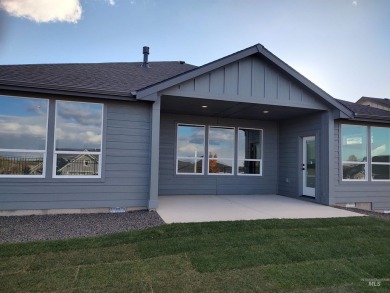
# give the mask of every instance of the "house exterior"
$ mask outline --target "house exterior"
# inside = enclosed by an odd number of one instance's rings
[[[382,99],[378,98],[366,97],[361,97],[356,103],[363,105],[365,105],[376,108],[384,110],[390,111],[390,101],[388,98]]]
[[[20,65],[0,66],[0,209],[4,211],[65,209],[157,208],[159,196],[170,195],[235,194],[240,195],[253,194],[257,195],[276,194],[307,200],[327,205],[347,205],[382,211],[390,210],[390,112],[334,99],[259,44],[199,67],[180,62],[147,62],[148,50],[144,50],[144,62],[125,63]],[[34,172],[28,172],[22,163],[28,159],[35,162]],[[15,158],[12,167],[7,167],[11,158]]]

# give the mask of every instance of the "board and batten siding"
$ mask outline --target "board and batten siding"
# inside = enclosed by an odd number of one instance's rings
[[[150,161],[150,129],[151,109],[150,104],[138,102],[104,101],[99,100],[79,100],[89,102],[104,103],[104,122],[102,179],[64,178],[52,178],[52,174],[46,174],[46,178],[0,178],[0,210],[40,209],[102,208],[121,207],[147,207],[149,195]],[[47,164],[51,164],[53,157],[53,150],[48,148],[47,157]],[[53,136],[48,134],[48,145],[52,145]],[[54,117],[50,117],[49,124],[54,123]]]
[[[328,108],[323,101],[308,91],[301,85],[272,65],[263,60],[257,56],[250,56],[217,69],[187,81],[163,91],[161,94],[175,96],[183,96],[195,98],[202,98],[229,101],[235,101],[296,107],[312,109],[325,110]]]
[[[328,145],[327,130],[327,125],[329,117],[326,112],[318,112],[320,113],[308,115],[304,117],[286,120],[279,123],[279,160],[278,189],[278,194],[291,197],[298,197],[302,195],[302,165],[303,161],[302,146],[302,138],[308,136],[315,136],[316,142],[316,196],[313,201],[324,204],[328,204],[328,152],[327,143]]]
[[[160,140],[159,195],[215,195],[232,194],[236,195],[245,194],[275,194],[277,190],[277,127],[277,122],[234,119],[227,119],[208,117],[177,115],[162,113],[161,118],[160,131]],[[178,123],[203,125],[235,127],[242,127],[263,129],[263,176],[223,175],[207,175],[207,161],[204,165],[205,171],[205,175],[176,175],[176,128]]]
[[[370,181],[371,180],[360,182],[342,181],[342,176],[341,135],[341,129],[342,121],[335,121],[334,130],[334,193],[331,200],[335,203],[372,203],[372,210],[390,210],[390,182]],[[375,126],[374,124],[365,124],[357,123],[360,125]],[[376,124],[376,126],[384,126]]]

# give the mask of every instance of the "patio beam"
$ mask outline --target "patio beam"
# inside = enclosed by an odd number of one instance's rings
[[[148,210],[155,210],[158,206],[158,193],[159,171],[159,154],[160,132],[160,119],[161,101],[161,97],[156,94],[155,101],[152,106],[151,129],[151,148],[150,179],[150,186],[149,195]]]

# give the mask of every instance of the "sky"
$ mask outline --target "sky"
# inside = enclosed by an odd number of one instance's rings
[[[354,101],[363,96],[390,98],[390,0],[0,0],[0,64],[127,62],[142,62],[142,46],[150,46],[149,61],[170,61],[183,60],[191,64],[199,66],[259,43],[335,98]]]

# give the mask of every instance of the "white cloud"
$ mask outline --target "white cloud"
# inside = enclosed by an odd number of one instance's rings
[[[115,6],[115,0],[106,0],[109,4],[113,6],[114,4]]]
[[[355,6],[359,5],[358,4],[358,2],[356,1],[352,1],[352,4]]]
[[[0,7],[9,13],[11,16],[22,17],[38,22],[66,22],[77,23],[81,19],[82,9],[79,0],[0,0]],[[115,0],[109,0],[110,4]]]
[[[88,142],[93,143],[100,144],[102,136],[91,131],[87,131],[86,133],[85,131],[85,135]]]

